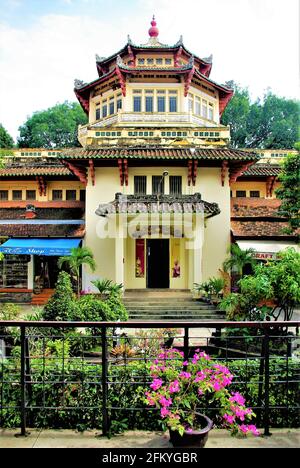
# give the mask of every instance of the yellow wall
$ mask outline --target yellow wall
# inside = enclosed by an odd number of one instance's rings
[[[196,187],[187,187],[187,168],[173,168],[166,166],[162,168],[129,168],[129,186],[121,189],[118,168],[96,168],[96,183],[94,187],[89,180],[86,195],[86,232],[85,245],[93,250],[98,270],[93,274],[86,270],[84,277],[84,288],[91,288],[90,280],[98,277],[116,280],[116,268],[120,268],[124,265],[124,280],[126,289],[146,288],[146,278],[135,278],[135,240],[131,238],[124,240],[124,264],[122,258],[116,258],[115,251],[115,239],[100,239],[97,234],[97,228],[107,222],[105,218],[101,218],[95,214],[99,204],[114,201],[116,193],[121,192],[129,194],[133,194],[134,189],[133,180],[134,175],[145,175],[149,176],[148,191],[150,195],[152,186],[151,181],[151,175],[160,175],[164,170],[168,170],[170,175],[183,175],[183,194],[200,192],[205,201],[219,203],[222,213],[217,217],[207,220],[205,231],[205,237],[203,251],[202,275],[204,280],[218,275],[218,270],[227,256],[227,250],[230,244],[230,189],[227,180],[224,188],[221,184],[221,168],[200,168]],[[181,278],[171,278],[169,286],[173,289],[182,289],[191,288],[193,281],[192,265],[193,255],[186,247],[186,239],[180,239],[180,248]],[[166,193],[168,193],[168,181],[166,181]]]
[[[42,195],[42,197],[39,193],[38,185],[36,181],[27,181],[15,179],[16,180],[10,180],[0,181],[0,190],[9,190],[8,199],[10,201],[12,201],[12,190],[22,190],[22,200],[26,202],[26,190],[36,190],[36,199],[35,201],[44,202],[52,201],[52,190],[63,190],[63,201],[67,200],[66,199],[66,190],[76,190],[77,194],[76,199],[80,201],[80,191],[85,189],[84,185],[79,182],[73,181],[47,181],[47,187],[46,196]]]

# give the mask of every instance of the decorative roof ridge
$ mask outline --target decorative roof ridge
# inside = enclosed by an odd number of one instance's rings
[[[227,86],[223,84],[220,84],[216,82],[207,76],[202,74],[197,68],[195,71],[197,75],[208,82],[209,82],[225,90],[226,91],[234,93],[234,89],[230,88]]]

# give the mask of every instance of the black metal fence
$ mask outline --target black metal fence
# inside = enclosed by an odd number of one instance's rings
[[[70,414],[69,424],[76,420],[75,414],[80,412],[81,418],[86,419],[87,412],[94,414],[89,421],[89,425],[101,429],[104,435],[108,435],[111,427],[125,413],[137,414],[154,410],[143,405],[136,406],[135,389],[146,388],[149,383],[149,364],[155,359],[160,348],[173,346],[183,351],[187,360],[195,349],[201,348],[231,368],[234,376],[232,387],[242,389],[246,397],[256,394],[252,406],[258,417],[257,425],[264,428],[264,435],[270,435],[270,425],[274,420],[273,415],[278,416],[283,426],[289,427],[299,414],[296,395],[299,390],[299,365],[300,359],[299,322],[127,322],[123,323],[83,322],[0,322],[0,345],[2,339],[2,358],[0,354],[0,427],[12,426],[14,419],[21,430],[21,435],[25,436],[29,421],[31,426],[39,415],[39,427],[44,424],[49,428],[49,422],[43,423],[42,414]],[[87,350],[86,341],[92,341],[92,351]],[[53,426],[61,427],[54,417]],[[83,372],[87,367],[89,372]]]

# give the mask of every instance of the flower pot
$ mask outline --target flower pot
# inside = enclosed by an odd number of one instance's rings
[[[185,432],[182,436],[176,431],[169,430],[170,434],[170,440],[174,448],[204,448],[207,441],[209,433],[213,426],[213,422],[209,418],[202,414],[196,413],[197,424],[200,428],[189,432],[185,431]]]

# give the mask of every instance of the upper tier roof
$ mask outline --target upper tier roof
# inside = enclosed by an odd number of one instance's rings
[[[178,53],[179,55],[184,55],[189,59],[194,56],[196,62],[199,67],[200,72],[209,77],[212,66],[212,55],[207,58],[201,58],[187,49],[183,43],[183,38],[181,35],[178,42],[173,45],[164,44],[160,42],[158,38],[159,32],[154,16],[153,18],[149,32],[149,41],[145,44],[135,44],[128,35],[127,43],[122,49],[108,57],[101,57],[96,54],[96,61],[99,77],[106,73],[102,70],[119,56],[122,57],[125,55],[134,55],[134,52],[167,52]]]

